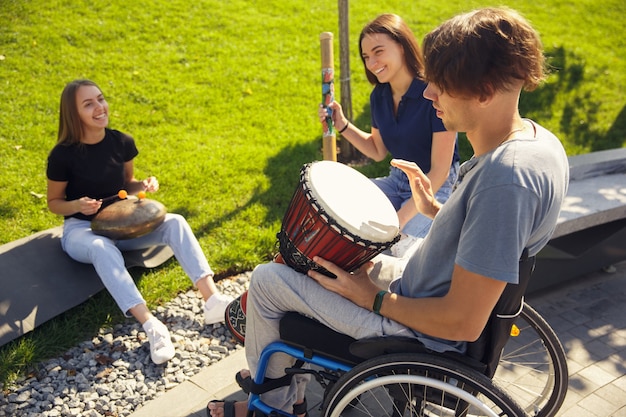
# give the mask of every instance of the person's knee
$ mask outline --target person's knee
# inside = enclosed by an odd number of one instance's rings
[[[263,291],[267,288],[276,288],[276,285],[282,280],[281,271],[287,266],[274,262],[267,263],[256,266],[251,275],[249,291],[256,291],[260,290]]]
[[[107,265],[119,267],[124,267],[124,259],[122,253],[109,238],[96,238],[84,243],[87,249],[87,253],[91,263],[102,265]]]
[[[92,250],[96,251],[115,250],[116,248],[112,241],[110,239],[102,237],[95,237],[86,243],[85,241],[86,246]]]
[[[168,225],[180,227],[184,227],[188,226],[188,224],[186,220],[182,215],[175,213],[168,213],[165,218],[164,221],[165,224]]]
[[[165,236],[171,236],[171,238],[177,239],[186,234],[192,234],[192,230],[185,218],[182,215],[174,213],[168,213],[165,218],[163,224],[164,229],[163,229]]]

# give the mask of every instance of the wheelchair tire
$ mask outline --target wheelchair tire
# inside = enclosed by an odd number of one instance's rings
[[[522,408],[506,393],[499,388],[487,377],[481,373],[466,367],[453,360],[426,354],[386,354],[363,362],[344,374],[328,393],[324,400],[322,416],[326,417],[353,416],[429,416],[434,415],[467,416],[499,416],[518,417],[527,416]]]
[[[537,311],[526,303],[515,325],[519,328],[519,336],[511,336],[505,346],[493,379],[497,384],[515,398],[529,415],[539,417],[551,417],[555,415],[563,403],[568,387],[568,368],[564,350],[557,336],[553,330]]]

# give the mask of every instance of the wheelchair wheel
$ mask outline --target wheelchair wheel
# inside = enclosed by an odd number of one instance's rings
[[[564,350],[557,336],[545,320],[529,305],[525,304],[516,325],[519,329],[519,335],[510,337],[505,346],[495,374],[493,380],[516,400],[530,416],[547,417],[554,416],[563,403],[568,387],[568,370]]]
[[[391,416],[395,417],[408,416],[499,416],[520,417],[526,415],[517,403],[483,374],[465,367],[454,361],[425,354],[390,354],[365,361],[344,374],[329,392],[324,401],[322,417],[355,416]]]

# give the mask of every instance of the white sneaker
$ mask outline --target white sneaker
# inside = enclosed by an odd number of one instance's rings
[[[153,316],[143,324],[143,328],[149,340],[151,358],[154,363],[158,365],[168,361],[174,357],[175,353],[175,349],[172,343],[170,334],[166,326]]]
[[[205,324],[208,325],[219,323],[225,321],[225,311],[230,302],[234,300],[232,297],[219,293],[215,293],[208,299],[204,305],[204,310]]]

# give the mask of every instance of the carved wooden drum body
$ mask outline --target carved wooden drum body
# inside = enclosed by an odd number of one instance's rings
[[[304,165],[301,171],[300,183],[296,189],[283,220],[282,228],[278,235],[280,253],[276,258],[276,262],[283,263],[302,273],[312,269],[331,277],[335,276],[311,260],[317,255],[330,261],[348,271],[352,271],[394,244],[399,238],[399,222],[396,211],[384,193],[369,179],[359,172],[343,164],[331,161],[319,161]],[[235,339],[241,343],[245,342],[247,291],[230,303],[225,312],[226,325]]]
[[[313,256],[319,256],[332,262],[348,271],[353,271],[378,254],[391,247],[399,238],[399,221],[395,209],[384,193],[368,178],[356,170],[341,163],[330,161],[317,161],[303,166],[299,185],[296,189],[283,220],[282,227],[278,235],[280,255],[276,260],[286,264],[303,274],[312,269],[333,277],[330,273],[312,261]]]

